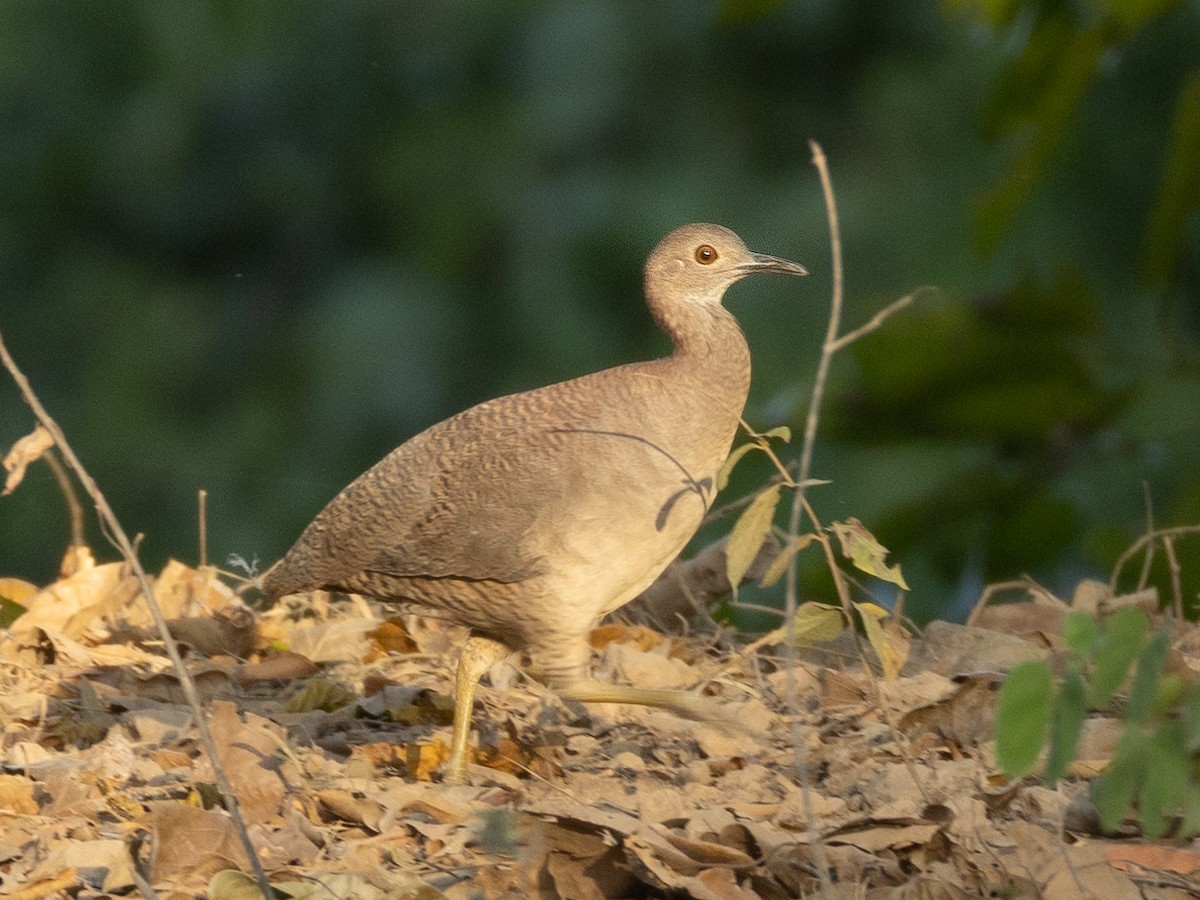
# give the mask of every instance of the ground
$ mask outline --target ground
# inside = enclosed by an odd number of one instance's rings
[[[740,898],[837,897],[1187,897],[1200,895],[1198,843],[1139,838],[1131,818],[1118,836],[1098,836],[1088,801],[1088,771],[1076,769],[1052,791],[1035,777],[1013,782],[999,774],[993,751],[996,692],[1004,671],[1021,659],[1044,658],[1054,650],[1053,605],[1025,604],[980,616],[973,627],[935,623],[917,638],[899,675],[886,679],[863,665],[874,657],[848,634],[824,646],[789,652],[778,640],[747,641],[734,634],[671,636],[618,621],[594,632],[596,678],[698,692],[712,699],[712,721],[698,722],[643,708],[565,703],[524,674],[519,655],[492,668],[476,704],[470,787],[443,785],[458,629],[418,617],[387,621],[361,598],[301,595],[262,615],[250,613],[214,571],[171,563],[155,578],[155,592],[181,641],[223,764],[263,867],[286,896],[351,898],[650,897]],[[8,580],[0,594],[19,594],[27,609],[1,641],[5,769],[0,778],[0,896],[97,898],[141,893],[162,898],[255,896],[247,862],[177,681],[125,565],[82,562],[72,575],[40,591]],[[1086,759],[1109,759],[1119,729],[1099,715],[1085,728]]]

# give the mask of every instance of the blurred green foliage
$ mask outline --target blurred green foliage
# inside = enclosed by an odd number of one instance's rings
[[[1080,610],[1069,612],[1063,624],[1065,649],[1057,663],[1063,674],[1056,680],[1047,661],[1023,662],[1009,671],[999,693],[995,745],[998,764],[1012,778],[1031,771],[1044,751],[1043,777],[1051,786],[1068,773],[1089,711],[1106,709],[1121,689],[1120,716],[1123,729],[1112,759],[1104,773],[1092,782],[1090,794],[1104,832],[1115,834],[1135,802],[1140,823],[1147,836],[1186,839],[1200,831],[1200,787],[1195,760],[1200,748],[1200,691],[1194,683],[1165,669],[1171,639],[1169,625],[1146,637],[1150,625],[1143,611],[1127,605],[1100,622]]]
[[[843,221],[850,328],[919,284],[941,289],[837,359],[812,475],[833,481],[810,495],[828,521],[857,515],[889,546],[914,589],[907,609],[918,617],[958,614],[984,581],[1025,572],[1058,589],[1106,568],[1144,524],[1143,481],[1158,525],[1200,522],[1200,196],[1200,11],[1186,2],[974,2],[863,4],[788,2],[612,2],[173,4],[116,0],[102,4],[48,2],[0,4],[0,331],[130,530],[145,532],[145,559],[196,558],[195,489],[208,489],[211,555],[273,561],[329,496],[401,440],[469,403],[666,350],[640,303],[640,263],[662,233],[689,220],[729,224],[757,249],[803,261],[815,274],[801,286],[758,280],[727,298],[748,332],[757,370],[747,419],[757,428],[802,424],[830,287],[826,228],[806,140],[820,140],[831,162]],[[36,469],[15,495],[0,501],[0,573],[49,581],[67,539],[67,520],[50,475]],[[11,386],[0,388],[0,448],[30,429],[30,417]],[[1200,550],[1180,541],[1187,597],[1200,591]],[[742,466],[730,496],[759,484],[766,471]]]

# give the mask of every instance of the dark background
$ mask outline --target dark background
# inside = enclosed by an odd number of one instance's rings
[[[1028,574],[1063,592],[1084,575],[1106,576],[1120,550],[1146,526],[1145,484],[1156,525],[1200,524],[1200,8],[1195,2],[735,2],[141,3],[2,3],[0,7],[0,332],[130,532],[144,532],[143,558],[154,569],[171,556],[196,561],[196,489],[208,489],[211,557],[275,560],[322,504],[364,468],[421,428],[475,401],[667,351],[640,301],[641,261],[665,231],[692,220],[733,226],[754,249],[804,262],[814,273],[807,281],[759,278],[735,287],[726,300],[745,326],[756,364],[748,422],[801,430],[831,288],[827,227],[807,140],[821,141],[832,167],[844,229],[848,328],[922,284],[940,289],[835,359],[813,474],[833,481],[810,496],[825,521],[857,515],[890,546],[911,584],[910,613],[958,616],[986,581]],[[15,495],[0,500],[0,574],[51,581],[69,536],[64,506],[47,468],[38,465]],[[0,383],[0,449],[31,429],[32,418],[6,376]],[[1200,537],[1179,542],[1186,596],[1200,591]],[[728,497],[761,484],[766,464],[746,462]],[[806,598],[827,596],[815,557],[804,580]],[[93,524],[89,536],[103,558],[115,558]]]

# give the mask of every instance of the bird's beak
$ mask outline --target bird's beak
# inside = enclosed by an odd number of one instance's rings
[[[806,276],[810,273],[806,268],[797,263],[783,259],[763,254],[753,253],[753,262],[745,264],[739,267],[746,274],[762,272],[773,272],[798,276]]]

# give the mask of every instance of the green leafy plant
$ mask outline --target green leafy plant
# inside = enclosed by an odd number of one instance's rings
[[[1169,641],[1166,627],[1151,634],[1145,614],[1132,607],[1122,609],[1101,623],[1081,611],[1068,613],[1062,631],[1067,650],[1065,673],[1056,684],[1047,662],[1026,662],[1012,669],[1000,691],[996,731],[996,753],[1001,768],[1013,778],[1031,771],[1046,750],[1044,777],[1051,785],[1067,773],[1088,711],[1109,706],[1124,686],[1122,717],[1124,730],[1107,771],[1092,783],[1091,795],[1105,831],[1115,830],[1131,805],[1136,802],[1142,831],[1156,837],[1172,831],[1183,838],[1200,832],[1200,708],[1200,686],[1164,671]]]

